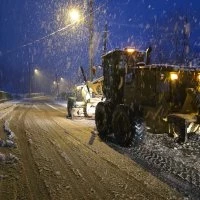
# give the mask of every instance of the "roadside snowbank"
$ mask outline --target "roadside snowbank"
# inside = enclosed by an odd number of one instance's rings
[[[7,155],[0,153],[0,165],[1,163],[4,164],[12,164],[17,162],[18,160],[18,158],[14,155],[10,153]]]
[[[14,140],[15,136],[14,131],[13,133],[9,127],[9,122],[7,121],[5,121],[4,126],[3,125],[4,130],[6,133],[6,140],[4,140],[0,139],[0,147],[16,147],[16,144]]]

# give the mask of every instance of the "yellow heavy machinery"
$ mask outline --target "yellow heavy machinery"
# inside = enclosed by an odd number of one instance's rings
[[[68,117],[72,117],[70,118],[83,116],[88,117],[94,117],[95,113],[96,105],[102,100],[103,94],[102,89],[103,77],[98,78],[91,82],[86,80],[83,69],[81,68],[83,75],[85,83],[77,86],[75,86],[74,96],[68,98],[68,105],[67,103],[68,111]]]
[[[102,57],[103,77],[103,93],[106,101],[98,103],[95,114],[95,123],[100,136],[104,138],[108,135],[114,133],[114,135],[119,144],[125,146],[135,141],[136,143],[141,141],[145,133],[147,128],[153,133],[167,133],[172,136],[176,137],[176,141],[182,143],[187,141],[187,137],[190,132],[195,132],[200,124],[200,117],[199,113],[200,103],[200,69],[184,66],[177,66],[161,64],[149,64],[151,48],[150,48],[145,51],[139,51],[133,48],[129,48],[121,50],[117,49],[109,52]]]

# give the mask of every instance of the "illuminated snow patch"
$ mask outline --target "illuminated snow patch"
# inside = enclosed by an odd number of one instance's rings
[[[15,138],[15,136],[14,131],[13,133],[9,127],[9,122],[7,121],[5,121],[4,125],[4,129],[7,134],[8,139],[11,140]]]
[[[19,159],[14,155],[10,153],[7,155],[0,153],[0,163],[7,164],[11,164],[16,163]]]

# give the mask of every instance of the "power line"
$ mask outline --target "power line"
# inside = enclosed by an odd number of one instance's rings
[[[12,50],[8,50],[5,54],[2,55],[5,55],[11,53],[17,50],[25,47],[30,46],[41,41],[46,39],[47,38],[52,36],[59,32],[63,31],[75,24],[76,23],[72,23],[58,30],[47,35],[42,37],[42,38],[37,39],[33,41],[20,46]]]
[[[70,24],[69,24],[66,26],[51,33],[47,35],[33,41],[20,46],[14,49],[9,50],[5,53],[1,53],[0,57],[1,56],[3,56],[16,51],[16,50],[27,47],[46,39],[56,34],[65,30],[70,27],[71,27],[75,24],[77,23],[75,22]],[[103,4],[99,7],[92,11],[93,14],[97,11],[102,7],[106,5],[106,3]],[[85,20],[85,18],[88,18],[88,16],[86,16],[82,19]]]

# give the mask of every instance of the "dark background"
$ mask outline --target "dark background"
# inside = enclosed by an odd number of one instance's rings
[[[44,92],[48,93],[52,92],[53,82],[56,78],[64,77],[66,81],[66,90],[69,90],[70,83],[84,82],[80,73],[79,66],[83,66],[88,75],[88,24],[87,26],[88,13],[86,5],[86,0],[76,0],[72,1],[66,0],[14,0],[0,0],[0,90],[3,90],[14,93],[26,93],[29,89],[29,69],[33,75],[33,70],[36,66],[41,72],[41,77],[32,77],[32,90],[35,92]],[[96,66],[100,65],[103,46],[103,35],[105,23],[108,22],[108,31],[107,50],[131,46],[144,51],[150,44],[153,48],[152,57],[152,63],[163,63],[199,66],[200,40],[200,4],[198,0],[140,0],[94,0],[94,6],[95,28],[94,53],[95,57],[94,62]],[[68,9],[73,6],[78,6],[83,11],[86,21],[77,25],[70,26],[66,16]],[[64,31],[57,31],[65,27]],[[101,74],[100,68],[98,74]]]

